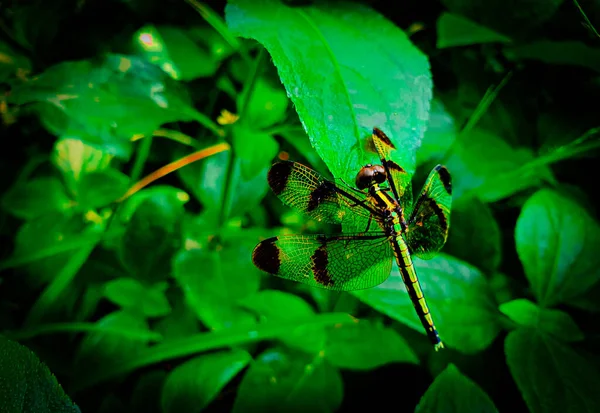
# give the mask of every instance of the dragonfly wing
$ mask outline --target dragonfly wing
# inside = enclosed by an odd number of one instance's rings
[[[292,235],[269,238],[259,243],[254,249],[252,258],[255,265],[261,270],[286,279],[303,283],[311,286],[340,291],[349,291],[369,288],[379,285],[387,279],[391,271],[393,260],[393,252],[388,238],[383,232],[375,235],[355,234],[323,235]]]
[[[379,155],[382,164],[386,170],[390,187],[395,197],[403,207],[412,205],[412,194],[411,177],[402,167],[392,160],[392,156],[396,149],[394,145],[384,132],[375,127],[373,131],[372,139],[375,147]]]
[[[313,170],[297,162],[283,161],[274,164],[268,174],[268,183],[275,194],[286,204],[306,214],[319,221],[337,224],[342,224],[351,230],[364,231],[367,225],[368,220],[372,213],[376,213],[372,208],[366,194],[329,181]]]
[[[445,166],[437,165],[430,173],[416,202],[413,210],[408,221],[408,228],[404,235],[411,253],[420,258],[429,259],[442,248],[447,239],[450,222],[450,214],[452,195],[451,177]]]

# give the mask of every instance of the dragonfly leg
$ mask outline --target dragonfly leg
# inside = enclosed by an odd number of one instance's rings
[[[369,215],[369,217],[368,221],[367,226],[364,232],[368,232],[372,221],[373,216],[371,215]]]

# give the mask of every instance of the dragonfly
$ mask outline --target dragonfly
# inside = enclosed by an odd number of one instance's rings
[[[427,259],[432,258],[445,244],[449,231],[452,194],[451,176],[446,166],[438,165],[430,172],[420,193],[413,205],[411,176],[393,160],[395,146],[383,131],[375,127],[372,134],[373,143],[380,160],[380,165],[367,164],[356,173],[355,188],[341,182],[332,182],[301,163],[290,161],[280,161],[273,164],[268,173],[268,185],[283,203],[304,213],[318,221],[342,225],[342,232],[334,234],[283,235],[262,240],[253,251],[252,258],[254,265],[263,271],[282,278],[325,289],[339,291],[351,291],[372,288],[384,282],[390,275],[395,261],[419,319],[436,351],[444,347],[434,323],[413,264],[412,256]]]

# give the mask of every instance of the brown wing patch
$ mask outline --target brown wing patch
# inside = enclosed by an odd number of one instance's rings
[[[260,242],[255,248],[252,255],[252,260],[256,267],[257,267],[261,270],[271,274],[277,274],[281,268],[280,249],[275,244],[277,237],[273,237]]]

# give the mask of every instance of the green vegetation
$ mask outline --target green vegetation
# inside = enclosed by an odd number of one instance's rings
[[[534,0],[507,5],[501,1],[452,0],[407,2],[390,10],[381,2],[234,0],[223,2],[114,0],[104,1],[0,2],[0,115],[2,122],[0,229],[4,247],[0,256],[0,410],[8,412],[71,412],[350,411],[359,405],[419,412],[600,412],[600,322],[600,225],[597,217],[600,74],[600,7],[592,2]],[[430,260],[413,259],[445,350],[433,352],[396,268],[388,280],[373,289],[336,293],[266,275],[252,265],[251,252],[259,241],[279,235],[328,233],[336,229],[286,207],[269,189],[266,175],[275,159],[290,159],[310,166],[330,179],[353,184],[360,167],[378,160],[367,144],[373,126],[382,127],[397,149],[392,158],[411,176],[413,189],[420,188],[433,166],[442,162],[452,174],[453,192],[449,238],[441,252]]]

